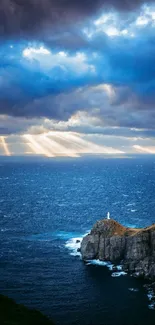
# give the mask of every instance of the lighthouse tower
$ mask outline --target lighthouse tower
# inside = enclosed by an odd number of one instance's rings
[[[107,214],[107,218],[109,221],[110,217],[110,212],[108,212]]]

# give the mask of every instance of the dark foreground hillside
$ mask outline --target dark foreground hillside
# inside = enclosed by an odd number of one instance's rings
[[[0,325],[53,325],[53,322],[51,321],[45,316],[40,312],[35,310],[30,310],[24,306],[22,305],[16,304],[13,300],[2,295],[0,295]]]

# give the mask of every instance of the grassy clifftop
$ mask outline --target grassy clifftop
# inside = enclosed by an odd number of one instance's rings
[[[45,316],[40,312],[35,310],[30,310],[24,306],[22,305],[16,304],[13,300],[2,295],[0,295],[0,325],[53,325],[53,322],[51,321]]]

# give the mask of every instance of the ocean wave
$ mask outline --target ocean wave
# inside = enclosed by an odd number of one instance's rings
[[[113,272],[111,276],[114,277],[118,277],[122,276],[127,275],[127,273],[123,271],[119,271],[121,272]]]
[[[83,237],[78,237],[76,238],[72,238],[67,241],[65,245],[66,248],[69,249],[70,253],[70,255],[75,256],[80,256],[81,258],[81,253],[77,250],[80,249],[81,243]]]
[[[54,235],[56,238],[59,238],[63,240],[67,240],[68,241],[73,239],[74,241],[74,239],[77,240],[77,238],[82,238],[80,233],[64,231],[58,231],[60,232],[55,232]]]
[[[135,206],[135,205],[134,201],[133,203],[129,203],[127,204],[128,208],[130,206]]]
[[[113,264],[110,262],[105,261],[101,261],[98,259],[94,260],[96,259],[92,260],[88,260],[86,263],[86,265],[91,265],[102,266],[106,267],[105,266],[110,270],[114,269],[113,268]]]
[[[127,273],[123,271],[122,270],[122,265],[115,265],[113,264],[109,261],[102,261],[98,259],[93,259],[95,260],[88,260],[86,263],[86,265],[92,265],[106,267],[111,271],[113,272],[112,274],[112,277],[118,277],[122,275],[126,275]],[[114,269],[116,271],[117,269],[117,272],[114,272],[113,273]]]
[[[112,205],[117,205],[121,203],[122,202],[119,201],[112,203]]]
[[[118,271],[122,271],[122,265],[117,265],[116,268]]]
[[[82,234],[76,233],[76,234],[74,233],[74,235],[78,236],[77,237],[73,237],[73,234],[73,233],[72,233],[59,232],[58,237],[60,237],[64,239],[68,239],[65,244],[65,247],[70,251],[70,255],[74,256],[78,256],[81,257],[81,254],[79,250],[81,246],[81,244],[83,237],[85,237],[89,232],[88,230],[86,233]]]

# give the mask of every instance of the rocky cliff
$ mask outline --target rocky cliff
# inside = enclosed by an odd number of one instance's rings
[[[128,228],[123,226],[114,220],[103,219],[97,222],[93,227],[91,231],[88,235],[83,238],[81,245],[81,249],[82,259],[87,260],[98,259],[102,261],[109,261],[115,264],[121,263],[123,270],[130,273],[152,279],[155,278],[155,224],[149,227],[138,229]]]

